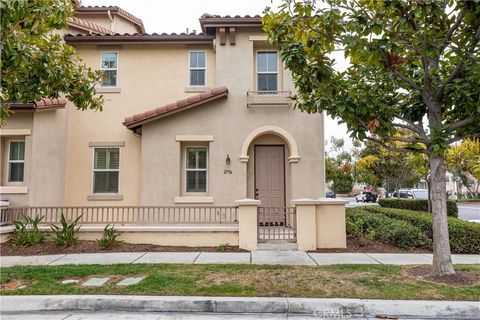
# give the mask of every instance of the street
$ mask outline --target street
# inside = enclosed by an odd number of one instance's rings
[[[459,203],[457,206],[459,212],[458,217],[463,220],[476,222],[480,222],[480,203],[476,203],[470,204]],[[343,198],[350,201],[345,207],[355,207],[369,205],[367,206],[374,205],[378,205],[378,203],[370,203],[356,202],[355,198]]]

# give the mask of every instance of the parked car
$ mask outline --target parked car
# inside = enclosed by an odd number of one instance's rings
[[[377,198],[377,195],[370,192],[368,192],[362,191],[364,192],[360,192],[356,197],[356,202],[376,202]]]
[[[408,199],[428,199],[428,189],[401,189],[399,190],[400,196],[399,198]],[[397,194],[398,193],[395,192],[391,193],[391,197],[393,197],[398,198]]]
[[[364,202],[376,202],[377,200],[377,195],[370,192],[367,192],[365,193]]]
[[[326,193],[326,197],[329,198],[336,198],[336,196],[335,192],[331,191],[327,192]]]

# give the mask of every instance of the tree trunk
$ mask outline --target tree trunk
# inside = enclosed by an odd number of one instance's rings
[[[428,212],[432,214],[432,199],[431,192],[432,190],[431,185],[430,176],[427,176],[426,180],[427,184],[428,196]]]
[[[430,190],[432,208],[433,220],[432,228],[433,232],[433,273],[436,275],[441,275],[454,274],[455,272],[452,264],[447,215],[446,200],[446,168],[444,158],[433,154],[430,157]]]

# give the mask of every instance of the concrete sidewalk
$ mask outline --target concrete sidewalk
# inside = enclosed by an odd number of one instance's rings
[[[255,251],[251,252],[146,252],[124,253],[91,253],[33,256],[0,256],[0,267],[9,267],[19,265],[52,265],[81,264],[135,264],[150,263],[157,264],[168,263],[191,264],[266,264],[289,265],[313,265],[352,264],[390,264],[397,265],[432,264],[432,254],[399,254],[377,253],[309,253],[301,251]],[[453,254],[452,259],[454,264],[480,264],[480,255],[463,255]]]

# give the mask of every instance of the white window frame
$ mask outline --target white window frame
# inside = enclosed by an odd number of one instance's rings
[[[209,181],[208,177],[209,173],[209,146],[201,145],[186,145],[183,150],[184,154],[184,190],[185,194],[208,194],[209,185]],[[204,169],[194,168],[196,169],[188,168],[187,167],[187,160],[188,154],[187,149],[189,148],[202,148],[206,149],[207,152],[206,157],[206,168]],[[206,173],[206,186],[205,191],[187,191],[187,172],[190,171],[205,171]]]
[[[191,50],[193,51],[189,51],[188,58],[188,86],[191,87],[205,87],[207,84],[207,52],[204,50]],[[202,85],[192,85],[191,82],[191,71],[194,70],[204,70],[205,77],[204,78],[204,84]],[[203,68],[199,67],[191,67],[191,53],[204,53],[205,59],[205,65]]]
[[[258,92],[270,92],[274,93],[279,91],[279,69],[278,51],[274,50],[257,50],[256,53],[255,58],[256,84],[256,88]],[[258,57],[259,53],[275,53],[277,56],[277,71],[275,72],[269,71],[265,71],[259,72],[258,69]],[[277,76],[277,90],[275,91],[271,91],[259,90],[259,82],[258,77],[259,73],[262,74],[276,74]]]
[[[100,147],[93,147],[92,168],[92,184],[91,182],[92,188],[92,194],[95,195],[120,195],[121,185],[120,173],[121,169],[121,152],[120,147],[107,147],[109,146],[103,147],[104,146]],[[95,172],[118,172],[118,191],[115,193],[101,193],[95,192]],[[119,164],[118,169],[95,169],[95,150],[98,149],[118,149],[119,153]]]
[[[102,71],[102,75],[103,75],[103,71],[116,71],[116,82],[115,86],[107,86],[103,85],[102,80],[100,82],[100,87],[105,88],[115,88],[119,87],[119,76],[118,78],[119,70],[119,52],[117,51],[101,51],[100,56],[100,70]],[[103,68],[103,54],[106,53],[115,53],[117,58],[117,67],[115,68]]]
[[[20,183],[24,182],[25,178],[25,158],[26,148],[26,144],[25,140],[10,140],[8,143],[8,169],[7,167],[8,173],[8,182],[15,183]],[[24,153],[23,160],[11,160],[10,158],[11,144],[15,142],[23,142],[24,144]],[[23,178],[20,182],[20,180],[14,181],[11,180],[11,176],[10,172],[11,172],[10,168],[10,164],[12,164],[13,163],[22,163],[24,164],[23,173]]]

